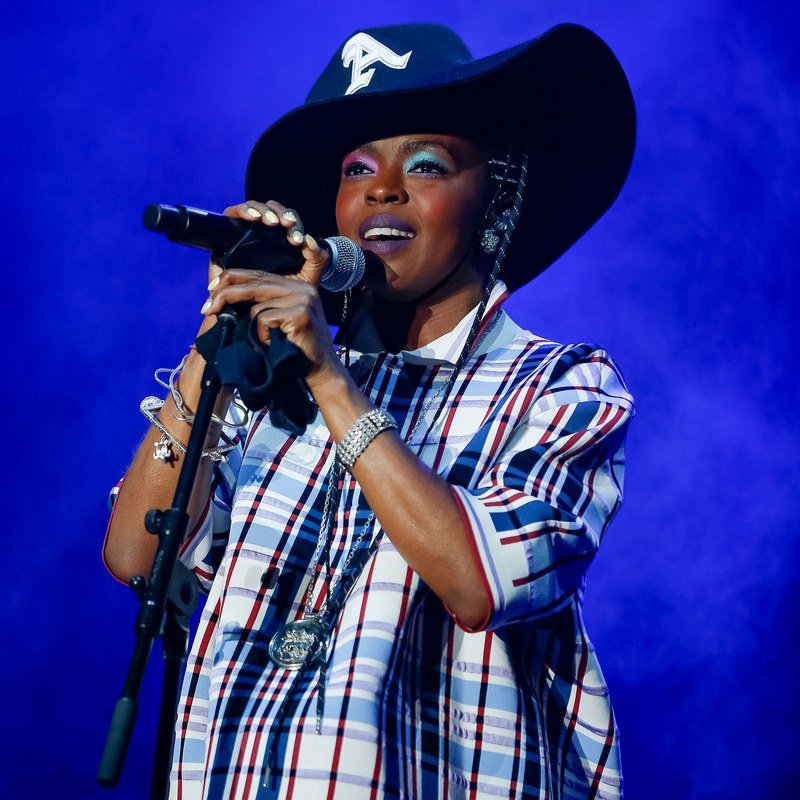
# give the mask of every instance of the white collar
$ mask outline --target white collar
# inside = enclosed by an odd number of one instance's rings
[[[447,363],[454,365],[460,353],[474,318],[478,305],[476,305],[455,325],[453,329],[419,348],[399,351],[395,357],[407,363]],[[365,311],[354,316],[351,329],[351,356],[363,356],[375,358],[381,352],[385,350],[371,314]],[[483,322],[487,323],[489,318],[501,313],[500,304],[507,291],[505,284],[498,280],[492,290],[483,315]]]

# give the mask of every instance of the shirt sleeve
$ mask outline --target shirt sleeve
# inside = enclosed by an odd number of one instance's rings
[[[617,369],[603,350],[582,344],[559,354],[543,375],[517,390],[476,445],[480,450],[467,457],[482,462],[474,486],[450,482],[484,577],[484,588],[491,602],[491,611],[481,629],[493,629],[509,623],[543,618],[564,608],[582,585],[587,567],[596,552],[606,528],[621,503],[624,462],[624,439],[634,404]]]
[[[228,543],[232,505],[241,458],[240,445],[229,453],[227,462],[215,462],[212,480],[212,490],[207,504],[201,517],[182,543],[179,556],[182,562],[194,572],[203,591],[208,592],[221,562]]]

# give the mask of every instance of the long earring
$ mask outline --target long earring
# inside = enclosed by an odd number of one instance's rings
[[[497,251],[502,235],[507,229],[511,218],[511,209],[505,209],[495,220],[492,226],[483,230],[480,242],[480,246],[483,251],[488,254],[492,254]]]
[[[492,254],[496,252],[500,242],[500,238],[492,228],[486,228],[482,233],[480,241],[480,247],[486,254]]]

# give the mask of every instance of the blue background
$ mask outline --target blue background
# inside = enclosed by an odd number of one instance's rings
[[[2,30],[2,203],[8,372],[4,452],[5,494],[2,690],[3,737],[0,797],[146,797],[161,663],[152,658],[140,717],[120,789],[111,794],[93,785],[107,725],[133,645],[134,597],[107,575],[100,563],[107,491],[124,469],[144,428],[137,402],[153,390],[152,369],[177,362],[192,340],[206,292],[203,254],[171,245],[141,229],[140,212],[148,202],[179,202],[217,209],[241,199],[244,164],[251,146],[268,122],[298,104],[339,43],[360,26],[425,19],[451,24],[479,57],[532,37],[561,20],[585,23],[607,39],[628,72],[639,111],[639,137],[634,166],[621,198],[603,220],[553,267],[507,303],[519,323],[553,339],[600,341],[620,363],[639,404],[630,437],[626,502],[589,574],[587,615],[619,716],[628,798],[701,800],[798,796],[797,562],[798,371],[790,360],[798,350],[797,296],[800,70],[798,3],[707,0],[576,2],[250,3],[112,3],[89,0],[79,5],[41,1],[5,9]]]

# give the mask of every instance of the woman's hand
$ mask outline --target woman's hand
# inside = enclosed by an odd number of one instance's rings
[[[281,226],[286,229],[287,241],[300,249],[305,261],[298,274],[283,276],[255,270],[230,269],[220,272],[212,265],[210,269],[209,298],[200,311],[207,316],[215,315],[226,303],[251,302],[250,317],[256,319],[257,337],[267,345],[270,340],[270,329],[280,328],[309,360],[311,367],[306,380],[312,392],[319,382],[340,372],[341,367],[335,355],[317,289],[330,257],[327,251],[319,246],[312,236],[306,235],[297,212],[275,201],[261,203],[249,202],[225,208],[224,214],[273,227]]]
[[[396,431],[387,431],[372,442],[357,460],[353,472],[388,537],[408,563],[467,627],[478,628],[489,616],[489,604],[482,588],[480,569],[473,556],[471,540],[463,524],[461,512],[446,481],[430,471],[406,445]],[[210,297],[202,312],[208,316],[220,311],[225,303],[251,302],[251,317],[257,318],[258,337],[268,343],[270,330],[280,327],[311,361],[311,371],[306,379],[334,440],[339,443],[356,420],[374,408],[336,358],[316,288],[330,256],[305,235],[298,214],[273,201],[263,204],[250,202],[227,208],[225,214],[273,226],[282,225],[290,242],[301,248],[306,262],[298,275],[283,276],[248,270],[228,269],[210,282]]]
[[[305,262],[299,272],[290,277],[297,279],[301,279],[315,286],[319,285],[330,257],[326,250],[321,249],[312,236],[305,234],[303,224],[296,210],[289,208],[274,200],[263,203],[251,201],[227,207],[223,213],[228,216],[240,218],[250,222],[260,222],[268,227],[283,227],[286,231],[286,236],[289,243],[301,249]]]

